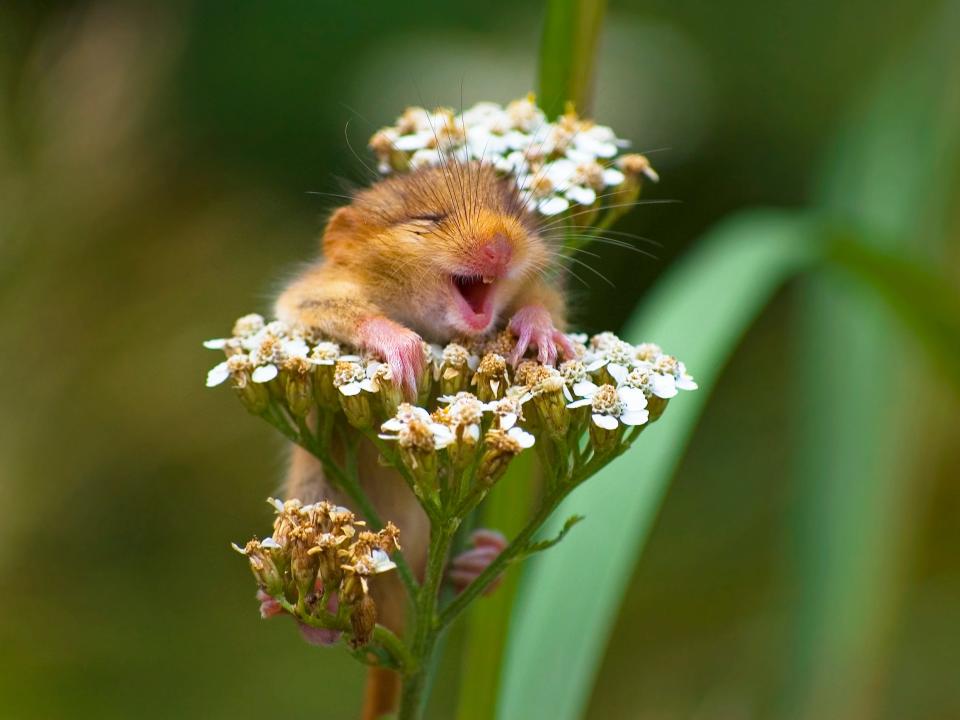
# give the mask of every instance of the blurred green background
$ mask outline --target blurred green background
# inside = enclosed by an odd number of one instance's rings
[[[322,195],[367,181],[365,139],[408,105],[510,100],[535,86],[542,5],[525,0],[472,3],[270,2],[19,2],[0,5],[0,654],[0,718],[354,717],[364,674],[345,653],[306,647],[289,623],[258,621],[249,573],[227,545],[268,526],[265,496],[277,490],[286,457],[283,445],[269,428],[242,413],[230,393],[205,390],[203,376],[216,359],[199,341],[224,334],[240,313],[265,311],[286,277],[315,252],[319,227],[335,200]],[[641,206],[617,228],[644,236],[648,257],[601,245],[585,284],[573,288],[575,321],[585,330],[619,328],[645,293],[705,232],[728,214],[753,206],[803,207],[818,201],[814,180],[846,137],[839,134],[855,103],[938,21],[941,2],[913,0],[786,3],[611,0],[601,41],[594,114],[649,155],[663,179],[646,197],[681,202]],[[828,390],[808,370],[832,350],[809,343],[808,288],[792,284],[781,292],[744,339],[711,399],[635,572],[591,699],[588,718],[723,720],[791,717],[798,646],[796,609],[810,593],[829,595],[831,579],[800,570],[820,516],[838,508],[810,506],[819,468],[796,474],[800,409]],[[912,345],[890,349],[910,361],[906,370],[872,358],[885,383],[865,388],[863,398],[880,399],[915,459],[897,470],[896,543],[857,548],[865,563],[890,570],[883,597],[858,597],[866,614],[874,600],[887,607],[867,642],[868,688],[847,717],[945,719],[960,717],[960,413],[949,381]],[[960,275],[956,174],[947,174],[944,229],[929,252],[956,288]],[[436,719],[452,717],[456,673],[444,673],[433,707]],[[905,147],[874,152],[875,172],[897,174]]]

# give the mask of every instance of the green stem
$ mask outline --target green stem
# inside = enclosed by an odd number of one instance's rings
[[[455,517],[433,526],[431,532],[430,545],[425,576],[418,595],[416,611],[416,625],[412,647],[412,654],[418,661],[414,671],[405,674],[398,720],[415,720],[422,716],[425,700],[424,693],[427,677],[427,672],[441,628],[437,616],[437,605],[439,592],[451,545],[460,521]]]
[[[473,582],[469,585],[439,614],[438,625],[441,629],[447,626],[506,569],[507,565],[522,554],[535,534],[563,499],[573,488],[576,484],[563,483],[544,498],[537,511],[524,528]]]

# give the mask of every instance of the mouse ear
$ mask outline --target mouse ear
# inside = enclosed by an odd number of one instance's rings
[[[324,230],[322,241],[322,248],[325,255],[329,256],[343,250],[348,250],[356,240],[361,231],[362,223],[358,212],[352,206],[345,206],[338,209],[332,214]]]

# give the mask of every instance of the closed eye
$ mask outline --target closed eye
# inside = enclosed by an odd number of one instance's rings
[[[428,213],[412,216],[410,219],[415,221],[436,223],[440,222],[446,218],[446,213]]]

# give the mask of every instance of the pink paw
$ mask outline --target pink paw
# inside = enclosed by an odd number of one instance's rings
[[[575,357],[574,349],[568,338],[554,327],[550,314],[543,306],[531,305],[517,310],[507,327],[519,338],[510,359],[513,365],[518,364],[531,345],[537,348],[539,363],[553,365],[558,359],[558,347],[568,357]]]
[[[425,361],[422,344],[422,340],[418,334],[387,318],[378,316],[370,318],[361,322],[358,329],[358,342],[363,349],[378,356],[389,365],[394,381],[408,400],[412,401],[416,398],[417,382],[425,367]]]
[[[496,531],[485,529],[480,529],[471,534],[470,540],[473,548],[462,553],[453,559],[447,572],[448,579],[454,587],[457,593],[461,592],[482,573],[507,545],[507,541],[502,534]],[[484,591],[485,595],[492,593],[502,581],[502,576],[498,576]]]

